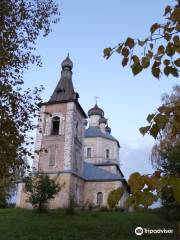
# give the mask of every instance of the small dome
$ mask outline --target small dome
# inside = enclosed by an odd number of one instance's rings
[[[99,124],[103,123],[106,124],[107,124],[107,119],[103,117],[102,116],[99,120]]]
[[[107,125],[105,129],[106,131],[107,132],[110,134],[111,132],[111,128],[108,126]]]
[[[97,106],[97,103],[95,106],[88,111],[88,115],[89,117],[93,115],[98,115],[102,117],[104,116],[104,111],[100,108]]]
[[[67,68],[72,69],[73,67],[73,63],[69,57],[69,53],[68,55],[64,61],[63,61],[61,65],[62,67],[62,69]]]

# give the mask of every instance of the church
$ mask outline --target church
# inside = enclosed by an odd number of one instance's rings
[[[68,207],[70,199],[73,196],[79,206],[107,206],[107,200],[109,193],[119,187],[124,186],[127,190],[127,184],[119,165],[119,155],[120,145],[118,140],[111,135],[111,129],[105,116],[104,112],[97,104],[88,111],[87,116],[79,102],[79,94],[74,89],[72,79],[72,73],[73,63],[68,55],[61,65],[62,67],[60,80],[48,102],[44,102],[41,106],[37,132],[36,136],[35,153],[33,164],[33,174],[46,174],[53,178],[63,186],[61,190],[54,199],[48,203],[48,208],[64,208]],[[24,208],[31,208],[31,206],[27,201],[27,194],[23,192],[24,182],[18,184],[18,188],[16,206]],[[119,207],[123,207],[128,194],[128,189],[124,194],[119,203]]]

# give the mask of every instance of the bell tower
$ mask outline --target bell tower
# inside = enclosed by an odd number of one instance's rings
[[[83,154],[83,142],[84,126],[86,115],[78,101],[79,95],[74,90],[72,79],[72,72],[73,64],[71,60],[68,55],[66,59],[62,63],[61,77],[53,93],[48,102],[42,104],[40,114],[40,118],[38,124],[39,128],[37,132],[36,143],[36,152],[40,153],[35,155],[35,157],[33,166],[35,170],[39,172],[43,172],[48,174],[65,173],[71,173],[81,175],[83,170],[82,158]]]

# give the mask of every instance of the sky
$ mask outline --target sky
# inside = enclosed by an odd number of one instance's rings
[[[118,139],[121,145],[120,154],[120,166],[126,178],[133,172],[137,171],[143,174],[151,173],[153,172],[149,158],[154,141],[152,137],[148,136],[143,137],[139,132],[140,127],[147,125],[146,118],[148,114],[154,112],[161,102],[161,95],[165,92],[169,92],[172,88],[172,86],[178,83],[178,79],[162,77],[160,80],[153,78],[148,69],[134,77],[130,69],[121,67],[121,60],[118,54],[113,55],[109,60],[103,59],[103,49],[107,47],[114,47],[120,42],[124,41],[127,37],[140,38],[144,39],[148,35],[150,26],[154,23],[163,21],[162,15],[163,15],[165,6],[172,3],[172,0],[153,0],[149,1],[139,0],[133,1],[128,0],[124,1],[120,0],[59,0],[60,16],[60,22],[52,27],[52,32],[47,38],[39,37],[37,44],[37,54],[41,55],[43,66],[39,68],[31,66],[24,76],[25,86],[30,87],[44,85],[45,89],[42,95],[43,101],[48,101],[60,78],[61,67],[61,63],[66,57],[68,53],[74,64],[73,71],[73,82],[75,90],[80,96],[79,101],[86,113],[95,104],[95,96],[98,96],[98,104],[104,111],[106,117],[112,130],[112,135]]]

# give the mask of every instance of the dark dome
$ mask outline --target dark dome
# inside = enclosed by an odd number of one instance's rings
[[[105,129],[106,131],[107,132],[110,134],[111,132],[111,128],[108,126],[107,125]]]
[[[88,115],[89,117],[93,115],[98,115],[102,117],[104,116],[104,111],[100,108],[97,106],[97,103],[95,106],[88,111]]]
[[[107,119],[103,117],[102,116],[99,120],[99,124],[103,123],[106,124],[107,123]]]
[[[69,54],[64,61],[63,61],[61,65],[63,69],[66,68],[72,69],[73,67],[73,63],[69,57]]]

